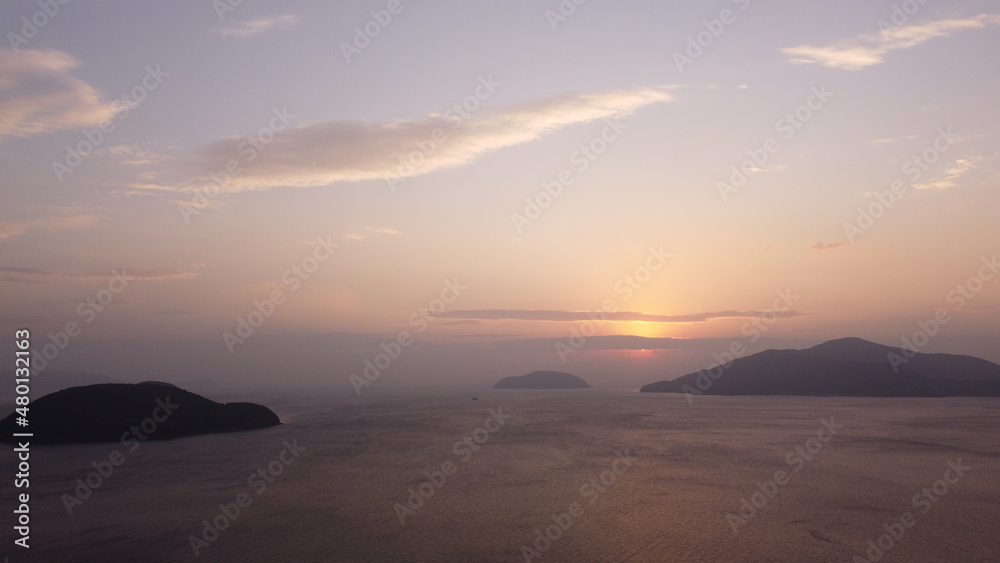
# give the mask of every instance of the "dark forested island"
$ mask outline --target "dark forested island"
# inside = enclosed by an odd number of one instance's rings
[[[15,412],[0,421],[3,440],[9,442],[15,432],[31,432],[31,442],[42,444],[163,440],[203,434],[260,429],[281,424],[278,416],[265,406],[251,403],[219,403],[164,382],[145,382],[137,384],[108,383],[74,387],[51,393],[31,402],[27,413],[28,427],[20,427],[16,421],[21,415]]]
[[[640,392],[656,392],[721,395],[812,395],[835,396],[932,397],[949,396],[1000,396],[1000,365],[976,357],[947,354],[928,354],[877,344],[858,338],[845,338],[829,341],[806,350],[769,350],[732,361],[728,364],[685,375],[677,379],[649,384],[641,388]]]
[[[587,382],[577,376],[565,372],[549,371],[536,371],[525,375],[506,377],[495,384],[494,389],[567,389],[592,388]]]

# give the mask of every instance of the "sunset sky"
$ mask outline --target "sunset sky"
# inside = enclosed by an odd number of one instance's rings
[[[36,352],[59,349],[41,371],[95,371],[126,382],[154,378],[189,384],[296,383],[347,387],[392,342],[409,342],[366,390],[401,383],[484,383],[538,369],[570,371],[601,387],[632,387],[702,369],[737,340],[752,350],[809,346],[832,338],[858,336],[896,347],[915,338],[921,351],[973,354],[1000,363],[1000,220],[1000,8],[988,1],[696,2],[408,2],[137,2],[81,0],[43,10],[38,2],[4,2],[0,54],[0,324],[11,341],[16,328],[30,328]],[[943,308],[949,320],[935,330],[927,323]]]

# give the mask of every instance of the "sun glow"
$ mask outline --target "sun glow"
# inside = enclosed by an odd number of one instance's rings
[[[620,326],[615,327],[615,331],[620,334],[638,336],[650,338],[659,338],[673,336],[675,335],[668,324],[642,321],[630,321],[625,323],[620,323]]]

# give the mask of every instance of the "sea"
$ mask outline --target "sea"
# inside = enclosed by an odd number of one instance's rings
[[[30,447],[29,549],[17,546],[16,457],[4,455],[0,505],[7,521],[0,556],[9,562],[300,562],[753,562],[862,561],[1000,562],[1000,400],[987,398],[722,397],[640,393],[630,390],[518,390],[375,388],[361,394],[316,390],[232,393],[214,400],[249,400],[270,406],[284,423],[270,429],[163,441]]]

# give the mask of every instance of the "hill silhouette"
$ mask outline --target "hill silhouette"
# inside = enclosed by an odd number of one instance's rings
[[[568,373],[555,371],[536,371],[525,375],[505,377],[494,385],[494,389],[565,389],[592,388],[587,382],[576,376]]]
[[[88,372],[50,371],[45,370],[32,375],[32,396],[34,400],[44,395],[66,388],[104,383],[119,383],[119,382],[103,374]]]
[[[938,379],[969,380],[988,380],[1000,378],[1000,365],[973,356],[937,353],[930,354],[906,352],[902,349],[873,343],[860,338],[851,337],[827,341],[804,351],[831,359],[877,363],[891,363],[892,354],[907,361],[899,366],[924,376]]]
[[[117,442],[125,440],[163,440],[203,434],[260,429],[281,424],[277,415],[265,406],[249,403],[220,403],[162,382],[133,384],[107,383],[68,388],[49,394],[30,403],[27,417],[30,422],[27,428],[16,426],[17,411],[0,420],[0,430],[4,441],[10,442],[14,432],[32,432],[31,442],[47,444],[62,443]]]
[[[949,354],[924,354],[869,342],[859,338],[845,338],[829,341],[806,350],[769,350],[735,360],[726,366],[685,375],[675,380],[652,383],[642,387],[640,392],[658,392],[723,395],[818,395],[841,396],[927,397],[950,396],[1000,396],[1000,365],[975,357]]]

